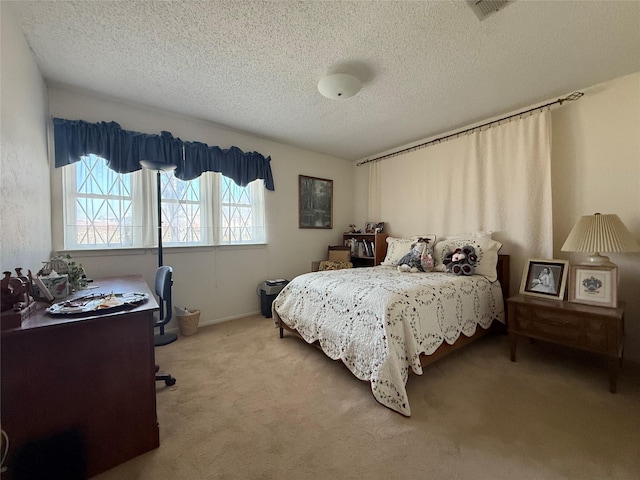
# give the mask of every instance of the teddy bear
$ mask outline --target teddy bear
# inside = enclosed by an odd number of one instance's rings
[[[478,258],[474,248],[468,245],[464,245],[464,246],[457,248],[452,252],[447,253],[444,258],[443,261],[447,271],[459,275],[473,275],[475,271],[475,266],[478,262]]]
[[[397,270],[401,272],[411,272],[409,273],[423,272],[427,270],[430,270],[433,265],[433,259],[429,250],[428,245],[430,239],[420,237],[411,246],[411,250],[401,258],[397,265]]]

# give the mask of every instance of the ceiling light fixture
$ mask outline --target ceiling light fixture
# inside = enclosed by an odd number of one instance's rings
[[[359,79],[349,74],[343,73],[338,73],[325,76],[318,84],[318,91],[324,96],[330,99],[343,99],[351,97],[357,94],[361,89],[361,83]]]

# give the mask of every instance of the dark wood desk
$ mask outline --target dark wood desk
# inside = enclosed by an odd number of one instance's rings
[[[29,442],[37,442],[62,432],[73,431],[80,435],[84,448],[87,477],[93,476],[159,446],[159,434],[156,412],[155,371],[152,312],[159,308],[142,275],[98,280],[91,284],[99,288],[77,292],[77,297],[93,293],[111,293],[140,292],[149,294],[149,301],[134,307],[96,315],[53,316],[47,313],[44,304],[18,328],[1,332],[1,422],[10,442],[8,478],[12,478],[12,460],[16,460]]]

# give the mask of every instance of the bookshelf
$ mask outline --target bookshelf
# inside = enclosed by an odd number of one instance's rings
[[[354,250],[352,247],[351,261],[355,267],[367,267],[379,265],[385,258],[387,250],[387,244],[386,239],[388,235],[384,233],[343,233],[343,244],[347,245],[351,239],[357,241],[357,246]],[[366,251],[364,244],[371,246],[370,250]]]

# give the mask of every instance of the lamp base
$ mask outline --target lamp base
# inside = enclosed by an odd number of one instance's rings
[[[609,257],[601,255],[597,253],[590,254],[587,258],[583,260],[582,264],[593,265],[603,265],[612,266],[616,265],[610,261]]]
[[[169,332],[161,334],[155,334],[154,337],[154,345],[157,346],[163,346],[173,342],[177,340],[177,334]]]

